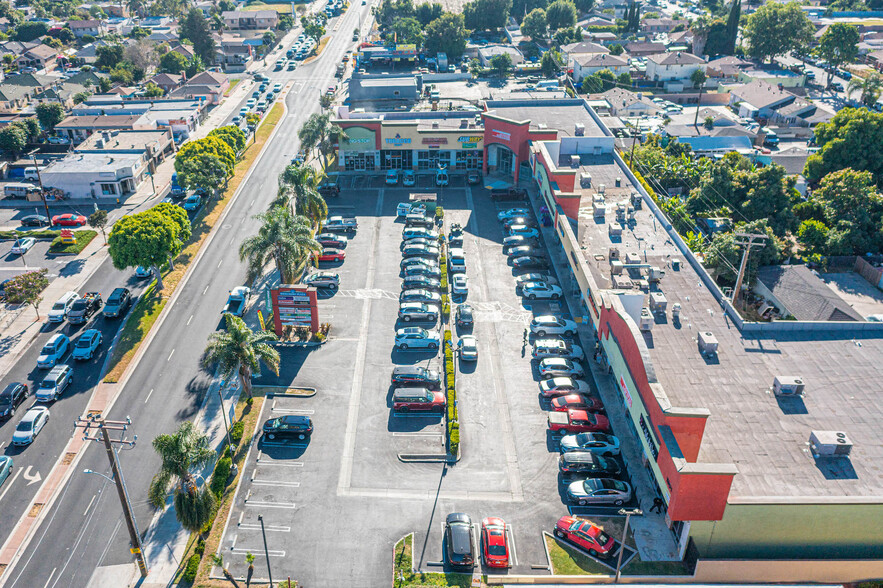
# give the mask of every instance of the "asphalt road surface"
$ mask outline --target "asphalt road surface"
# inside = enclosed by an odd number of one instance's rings
[[[203,256],[118,399],[108,419],[134,418],[128,434],[137,434],[141,440],[133,449],[119,452],[121,464],[140,529],[146,529],[154,514],[146,499],[147,488],[160,463],[149,442],[158,434],[174,431],[178,424],[198,413],[212,377],[199,369],[199,359],[209,334],[215,330],[229,290],[243,282],[246,270],[235,253],[239,243],[260,226],[252,217],[262,211],[276,194],[276,178],[298,150],[297,129],[318,108],[318,93],[334,82],[334,66],[353,45],[351,35],[361,16],[365,23],[370,17],[370,6],[353,3],[347,13],[332,20],[329,29],[343,19],[321,56],[310,64],[301,64],[296,71],[272,72],[273,60],[268,59],[267,73],[272,81],[295,82],[286,98],[289,114],[230,209],[227,218],[205,249]],[[115,491],[102,478],[80,474],[75,472],[36,532],[33,540],[7,577],[6,586],[86,587],[96,567],[133,562]],[[32,471],[48,471],[72,432],[74,418],[83,412],[89,389],[97,381],[97,361],[87,367],[77,366],[77,386],[51,408],[52,418],[34,445],[21,452],[28,457],[15,456],[17,470],[34,464]],[[22,475],[1,489],[13,488],[0,499],[4,515],[0,521],[0,537],[6,537],[39,484],[26,485]],[[109,474],[107,459],[101,447],[89,447],[78,468]],[[127,276],[117,276],[109,265],[96,273],[97,289],[106,292]],[[8,378],[25,378],[34,365],[37,346],[21,361],[21,373],[13,372]],[[0,443],[8,441],[13,428],[7,423],[0,430]]]

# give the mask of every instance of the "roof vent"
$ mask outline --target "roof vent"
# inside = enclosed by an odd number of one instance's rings
[[[775,376],[773,383],[773,391],[776,396],[803,396],[804,394],[805,385],[801,377],[797,376]]]
[[[468,124],[468,120],[466,119],[461,119],[459,128],[463,129],[467,128]]]
[[[439,123],[437,122],[433,122],[432,124],[432,128],[434,129],[438,129],[439,127]]]
[[[718,346],[718,342],[713,333],[707,331],[705,332],[700,332],[698,336],[698,345],[700,353],[704,356],[712,356],[717,354]]]
[[[580,166],[580,156],[578,155],[571,155],[570,158],[570,164],[571,168],[579,168]]]
[[[592,183],[592,177],[590,173],[584,173],[586,172],[580,174],[580,188],[590,188]]]
[[[810,447],[815,457],[840,456],[848,456],[853,446],[852,442],[848,437],[845,432],[835,431],[812,431],[809,439]]]
[[[574,135],[577,136],[585,136],[585,125],[582,123],[576,123],[575,126]]]

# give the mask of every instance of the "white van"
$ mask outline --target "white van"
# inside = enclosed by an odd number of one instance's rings
[[[69,311],[73,304],[79,297],[78,293],[72,291],[68,291],[54,304],[48,315],[49,322],[63,322],[66,318]]]
[[[38,168],[32,166],[24,168],[24,179],[27,181],[37,182],[39,180],[38,169]],[[42,172],[44,168],[39,168],[39,170]]]

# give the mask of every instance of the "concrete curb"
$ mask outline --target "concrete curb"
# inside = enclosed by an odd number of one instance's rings
[[[307,391],[310,393],[303,394],[292,392],[265,392],[265,396],[268,398],[273,398],[277,396],[284,397],[294,397],[307,398],[315,396],[317,394],[317,390],[311,387],[289,386],[262,386],[256,385],[252,387],[255,390],[272,388],[276,389],[281,388],[286,388],[290,390],[295,388],[301,390]]]
[[[446,454],[398,454],[397,456],[400,461],[404,463],[429,463],[448,462],[450,457]]]

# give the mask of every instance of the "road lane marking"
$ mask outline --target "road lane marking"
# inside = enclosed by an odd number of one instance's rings
[[[192,314],[185,325],[189,326],[194,317]]]
[[[12,478],[12,480],[6,483],[6,487],[0,495],[0,501],[1,503],[6,494],[10,489],[18,476],[22,473],[22,469],[17,469],[15,473]]]
[[[151,389],[146,398],[145,399],[144,403],[146,404],[148,402],[151,395],[154,390],[155,389]]]
[[[277,412],[294,414],[298,414],[311,415],[315,413],[315,410],[311,409],[291,409],[275,408],[272,412]]]
[[[287,526],[265,525],[264,529],[268,532],[291,532],[291,527]],[[249,523],[243,523],[238,526],[242,529],[251,530],[261,530],[261,526],[259,524]]]
[[[88,505],[84,511],[83,516],[87,516],[86,515],[94,502],[97,496],[97,493],[95,496],[94,494]]]
[[[205,295],[209,287],[209,285],[207,285],[203,292],[203,295]]]
[[[252,549],[247,549],[238,548],[230,550],[234,553],[256,553],[261,554],[262,550],[258,548]],[[264,550],[264,552],[274,557],[285,557],[287,551],[279,550]]]
[[[46,583],[44,586],[44,588],[48,587],[50,584],[56,571],[57,571],[57,567],[55,567],[50,574],[49,578],[48,578]]]
[[[256,465],[271,465],[275,467],[279,466],[286,467],[303,467],[303,463],[297,462],[290,462],[286,463],[278,462],[275,459],[270,461],[257,463]]]
[[[279,503],[269,502],[251,501],[245,502],[245,506],[254,506],[270,508],[274,508],[295,509],[295,503]]]
[[[175,349],[173,349],[170,353],[170,354],[167,359],[167,362],[170,361],[170,360],[173,355],[175,351]]]
[[[219,262],[217,266],[219,269],[221,266],[223,261],[223,257]]]

